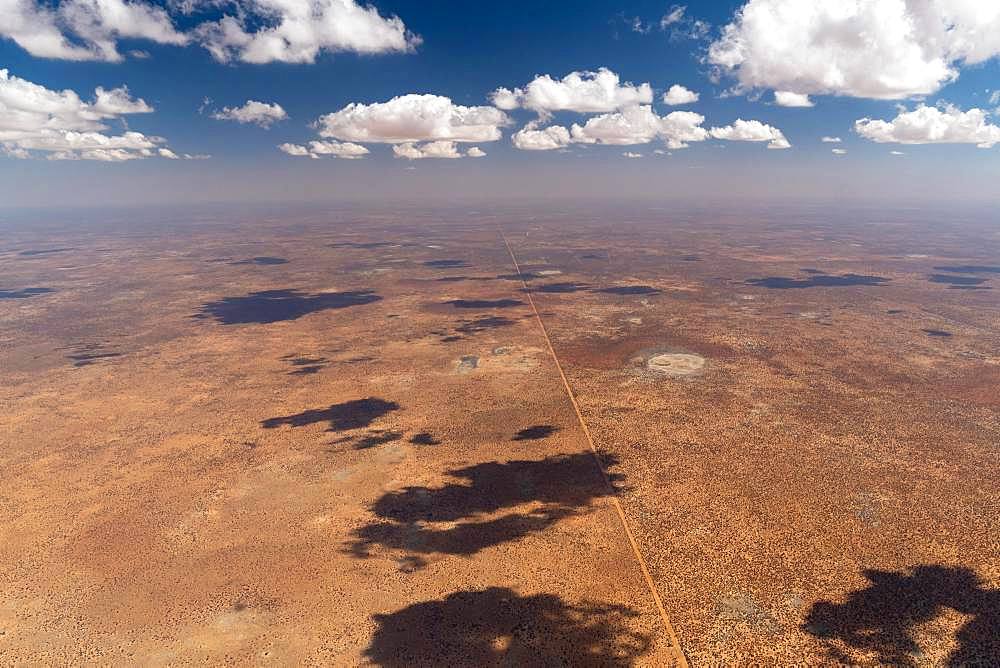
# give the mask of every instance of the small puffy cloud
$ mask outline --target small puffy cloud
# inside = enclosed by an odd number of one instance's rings
[[[682,22],[685,18],[686,6],[674,5],[668,11],[660,20],[660,28],[665,29],[672,25]]]
[[[512,140],[515,147],[522,150],[528,150],[543,151],[560,149],[571,143],[570,131],[562,126],[550,126],[538,130],[538,122],[533,122],[528,124],[513,135]]]
[[[271,62],[312,63],[321,52],[352,52],[366,54],[413,51],[421,40],[410,32],[398,17],[381,15],[375,7],[351,0],[140,0],[0,0],[0,36],[11,39],[34,56],[73,60],[122,61],[117,44],[122,40],[145,40],[162,44],[183,45],[193,42],[199,43],[221,62],[239,61],[258,64]],[[214,14],[213,19],[195,24],[187,34],[176,29],[173,17],[178,14],[188,16],[197,13]],[[135,58],[148,57],[145,51],[131,50]]]
[[[1000,90],[993,90],[989,98],[989,104],[994,105],[1000,104]]]
[[[702,141],[708,138],[708,133],[701,125],[705,117],[693,112],[675,111],[663,117],[658,116],[649,105],[626,107],[623,111],[591,117],[584,125],[574,124],[571,129],[572,141],[579,143],[595,143],[615,145],[633,145],[647,143],[656,139],[662,139],[670,149],[684,148],[690,142]]]
[[[358,159],[369,154],[369,150],[365,147],[355,143],[347,142],[325,141],[309,141],[309,151],[311,155],[318,156],[332,156],[345,159]]]
[[[704,117],[697,113],[686,111],[674,111],[661,118],[660,136],[665,142],[668,148],[673,149],[686,148],[689,142],[700,142],[708,138],[708,132],[701,125],[704,121]]]
[[[639,104],[650,104],[653,99],[652,89],[647,82],[637,86],[627,82],[622,85],[619,75],[605,67],[596,71],[573,71],[558,81],[547,74],[538,76],[523,88],[509,89],[499,88],[491,94],[491,100],[497,107],[508,110],[520,107],[534,111],[544,117],[558,111],[570,111],[582,113],[593,113],[608,112]]]
[[[169,159],[176,160],[181,159],[178,155],[171,150],[167,148],[159,148],[157,152],[162,157]]]
[[[788,91],[774,91],[774,101],[778,106],[798,108],[804,108],[813,107],[814,105],[807,94],[801,94]]]
[[[900,151],[894,150],[889,152],[891,153],[890,154],[894,156],[901,156],[905,155],[905,153]]]
[[[583,143],[598,143],[616,145],[631,145],[649,143],[660,134],[660,117],[647,105],[629,107],[619,112],[599,115],[588,119],[584,125],[574,124],[571,129],[571,135],[574,142]]]
[[[633,159],[638,158],[642,158],[643,154],[639,153],[629,152],[624,152],[622,155],[627,158]]]
[[[949,143],[966,144],[975,144],[981,148],[990,148],[1000,142],[1000,127],[987,122],[987,112],[976,107],[964,112],[951,105],[936,107],[921,105],[911,111],[902,111],[891,121],[864,118],[855,122],[855,130],[860,136],[878,143],[921,144]]]
[[[705,37],[711,29],[711,24],[705,21],[691,18],[686,15],[687,6],[673,5],[661,19],[659,25],[661,31],[670,31],[671,40],[690,39],[699,40]]]
[[[289,155],[299,157],[309,157],[315,159],[325,156],[329,156],[346,159],[358,159],[370,153],[366,147],[354,143],[330,141],[312,141],[306,146],[289,143],[285,143],[278,145],[279,150]]]
[[[457,106],[447,96],[410,94],[393,98],[387,102],[370,104],[352,103],[339,111],[321,116],[317,123],[319,134],[324,137],[356,142],[407,143],[426,141],[475,142],[489,142],[501,139],[501,127],[509,125],[510,119],[502,110],[489,106]]]
[[[700,97],[698,93],[690,90],[683,86],[676,84],[671,86],[662,98],[663,103],[671,106],[691,104],[698,101]]]
[[[512,91],[504,87],[500,87],[493,92],[490,96],[490,101],[498,108],[502,110],[508,111],[516,109],[520,106],[520,95],[523,95],[523,91],[518,90]]]
[[[737,79],[739,90],[768,89],[805,94],[829,94],[878,99],[896,99],[930,94],[957,78],[960,65],[981,63],[1000,54],[1000,4],[971,0],[747,0],[708,51],[707,62]]]
[[[847,154],[847,150],[838,148],[835,148],[830,151],[835,155],[843,155]]]
[[[841,138],[834,136],[824,136],[821,138],[821,142],[826,143],[841,143]]]
[[[313,63],[321,52],[351,52],[369,54],[413,51],[422,41],[406,29],[402,20],[395,16],[384,17],[371,5],[360,5],[354,0],[235,0],[236,16],[226,15],[217,21],[200,24],[194,31],[202,45],[220,62],[239,61],[258,64],[274,62],[299,63]]]
[[[781,130],[756,120],[749,120],[737,119],[733,124],[722,127],[713,127],[709,132],[713,138],[729,141],[760,142],[768,142],[768,149],[786,149],[791,147]]]
[[[279,150],[291,156],[304,157],[310,156],[309,150],[304,146],[291,143],[283,143],[278,146]]]
[[[225,107],[221,110],[213,113],[212,118],[219,120],[232,120],[242,124],[252,123],[267,129],[272,123],[289,118],[286,112],[278,103],[266,103],[254,100],[249,100],[241,107]]]
[[[141,39],[163,44],[184,45],[190,40],[186,35],[177,31],[166,10],[154,4],[136,0],[67,0],[51,3],[34,0],[0,0],[0,35],[12,40],[32,55],[39,57],[80,61],[93,60],[116,62],[124,60],[117,48],[119,39]]]
[[[459,151],[456,141],[434,141],[421,144],[409,143],[398,144],[392,147],[393,152],[396,157],[412,160],[432,158],[445,159],[456,159],[464,157],[481,157],[486,154],[477,147],[473,147],[465,154]]]
[[[72,90],[55,91],[13,75],[5,69],[0,69],[0,145],[6,155],[22,158],[29,157],[35,152],[45,153],[52,159],[84,159],[106,161],[120,161],[163,155],[165,139],[129,130],[118,135],[107,134],[107,121],[124,121],[124,115],[150,113],[154,110],[142,99],[133,98],[125,87],[108,90],[96,88],[93,102],[85,102]]]

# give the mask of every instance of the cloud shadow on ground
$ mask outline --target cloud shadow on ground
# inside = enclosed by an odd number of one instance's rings
[[[992,666],[1000,655],[1000,589],[988,589],[972,569],[939,565],[919,565],[903,572],[866,570],[862,573],[870,582],[866,588],[851,592],[844,603],[821,601],[812,606],[802,629],[818,638],[840,641],[849,647],[863,652],[876,654],[876,663],[891,665],[915,665],[922,652],[915,632],[918,626],[934,619],[946,609],[951,609],[967,617],[955,636],[956,645],[944,666]],[[831,659],[839,662],[856,663],[831,645]]]
[[[797,279],[786,277],[771,277],[747,280],[745,284],[772,289],[798,289],[818,287],[882,286],[892,279],[876,276],[852,274],[836,275],[816,274],[802,279]]]
[[[357,529],[346,551],[360,558],[368,557],[375,546],[408,552],[406,560],[413,568],[426,564],[421,555],[434,554],[472,555],[488,547],[515,540],[543,530],[564,518],[586,511],[595,500],[612,494],[591,454],[585,453],[553,456],[544,459],[484,463],[448,471],[448,475],[457,480],[438,487],[415,486],[384,494],[369,509],[377,519]],[[620,476],[613,475],[612,482],[620,481]]]
[[[43,288],[38,287],[34,288],[25,288],[14,290],[0,290],[0,300],[9,299],[25,299],[44,294],[55,292],[55,290],[51,288]]]
[[[511,440],[518,441],[539,440],[547,437],[558,431],[558,427],[551,425],[534,425],[520,430]]]
[[[379,301],[383,298],[369,290],[309,294],[293,289],[254,292],[244,297],[226,297],[220,300],[206,303],[194,317],[199,319],[212,318],[223,325],[242,324],[267,324],[283,321],[291,321],[315,312],[331,309],[339,309],[367,304]]]
[[[329,432],[336,432],[367,427],[375,420],[391,412],[401,408],[398,403],[377,398],[369,397],[331,405],[327,408],[307,410],[297,414],[266,419],[261,422],[261,426],[266,429],[272,429],[284,425],[299,427],[322,422],[329,422]]]
[[[650,651],[652,644],[650,637],[628,629],[626,621],[640,615],[635,610],[622,606],[594,603],[570,604],[553,594],[520,595],[508,588],[492,587],[487,589],[455,592],[439,599],[416,603],[391,613],[373,616],[376,629],[364,656],[377,666],[401,668],[420,665],[523,666],[630,666]]]
[[[519,306],[524,306],[525,302],[513,299],[485,300],[473,300],[457,299],[444,302],[446,304],[462,309],[478,309],[507,308]]]

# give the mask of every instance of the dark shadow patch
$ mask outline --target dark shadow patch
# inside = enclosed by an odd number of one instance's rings
[[[477,333],[485,330],[492,329],[514,325],[516,321],[510,319],[502,316],[482,316],[466,322],[455,328],[455,331],[468,335]]]
[[[354,445],[354,449],[359,450],[368,449],[380,445],[399,440],[403,437],[403,433],[396,431],[386,431],[382,430],[365,436],[359,439]]]
[[[813,275],[825,275],[827,272],[813,268],[801,268],[800,272]]]
[[[955,266],[936,266],[932,268],[937,271],[956,273],[987,273],[1000,274],[1000,266],[974,265],[959,265]]]
[[[483,549],[542,531],[560,520],[587,510],[594,500],[613,493],[602,477],[591,454],[586,452],[572,455],[553,456],[540,460],[523,460],[485,463],[448,471],[448,475],[459,480],[440,487],[410,487],[383,495],[369,509],[379,519],[356,530],[348,551],[358,558],[368,557],[374,545],[409,552],[408,562],[415,568],[425,564],[420,555],[438,553],[464,555],[476,554]],[[609,457],[608,465],[613,465],[618,461]],[[612,481],[618,481],[621,476],[611,475]]]
[[[264,256],[260,256],[237,261],[229,262],[230,265],[238,266],[239,265],[256,265],[265,266],[286,264],[290,261],[286,259],[278,257]]]
[[[417,445],[437,445],[442,442],[433,437],[433,435],[427,432],[421,432],[412,436],[409,440],[410,443]]]
[[[448,259],[443,259],[439,260],[432,260],[423,262],[423,265],[432,268],[461,268],[470,267],[471,265],[464,260]]]
[[[292,355],[288,355],[281,358],[297,368],[289,372],[289,375],[314,375],[329,365],[329,359],[322,357],[307,357]]]
[[[903,572],[864,570],[863,575],[871,582],[867,588],[849,593],[845,602],[819,601],[813,605],[802,628],[813,636],[828,640],[838,640],[864,653],[876,653],[876,663],[887,665],[915,665],[923,653],[915,635],[916,627],[935,619],[946,607],[968,617],[955,636],[956,647],[943,665],[952,666],[994,666],[1000,651],[1000,589],[987,589],[972,569],[937,565],[920,565]],[[831,646],[831,658],[843,663],[847,657]]]
[[[904,310],[900,309],[890,309],[885,312],[889,315],[896,315],[904,313]]]
[[[629,630],[627,621],[640,616],[637,611],[623,606],[586,602],[573,606],[552,593],[521,597],[513,589],[492,587],[487,589],[455,592],[441,599],[416,603],[389,614],[374,614],[375,632],[363,655],[375,665],[392,668],[409,668],[413,666],[632,666],[652,648],[650,636]]]
[[[25,257],[35,257],[66,252],[74,250],[76,248],[65,247],[67,248],[41,249],[30,249],[19,252],[19,255]]]
[[[375,420],[391,412],[401,408],[398,403],[377,398],[369,398],[354,400],[332,405],[328,408],[307,410],[297,414],[263,420],[261,426],[267,430],[284,425],[299,427],[322,422],[329,422],[329,431],[336,432],[367,427]]]
[[[217,301],[206,303],[193,318],[213,318],[218,322],[225,325],[240,324],[266,324],[283,321],[290,321],[318,311],[351,307],[380,301],[382,297],[369,290],[309,294],[294,290],[271,290],[252,293],[243,297],[227,297]]]
[[[102,360],[121,357],[123,353],[107,351],[104,345],[99,343],[77,345],[71,348],[72,352],[65,357],[71,361],[73,366],[77,368],[88,366],[96,363]]]
[[[796,279],[785,277],[771,277],[747,280],[745,284],[772,289],[795,289],[820,287],[882,286],[891,280],[883,277],[852,274],[836,275],[818,274],[805,279]]]
[[[581,256],[581,259],[598,260],[609,260],[607,254],[603,255],[595,253],[588,253]]]
[[[954,286],[972,286],[979,285],[987,281],[987,279],[973,276],[950,275],[946,274],[933,274],[928,277],[928,281],[933,283],[946,284]]]
[[[38,295],[52,293],[56,291],[51,288],[22,288],[24,289],[12,290],[0,290],[0,299],[27,299]]]
[[[593,291],[606,294],[621,295],[647,295],[658,294],[662,291],[652,286],[644,285],[637,285],[635,286],[617,286],[595,290]]]
[[[934,329],[922,329],[921,331],[929,336],[934,337],[951,337],[952,333],[947,331]]]
[[[696,255],[685,255],[680,258],[681,261],[686,262],[697,262],[702,261],[700,257]]]
[[[466,276],[450,276],[446,277],[442,277],[435,280],[439,282],[460,282],[470,280],[470,278]]]
[[[552,425],[534,425],[521,430],[511,439],[517,441],[539,440],[546,438],[556,432],[558,428]]]
[[[523,289],[526,292],[555,293],[572,293],[585,290],[589,288],[586,284],[582,284],[571,282],[564,282],[560,283],[553,283],[538,285]]]
[[[472,300],[459,299],[447,301],[443,303],[462,309],[479,309],[502,308],[509,308],[519,306],[524,306],[525,302],[513,299],[485,300]]]
[[[441,342],[446,343],[456,342],[461,340],[464,338],[460,336],[450,335],[452,336],[446,336],[441,338]]]
[[[496,278],[500,280],[521,281],[528,281],[543,278],[543,276],[539,274],[531,272],[523,272],[519,273],[498,275]]]

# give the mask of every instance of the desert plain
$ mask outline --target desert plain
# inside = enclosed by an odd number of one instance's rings
[[[785,210],[465,205],[437,209],[352,207],[300,210],[29,214],[0,221],[0,664],[469,665],[996,665],[1000,660],[1000,238],[994,216],[818,207]]]

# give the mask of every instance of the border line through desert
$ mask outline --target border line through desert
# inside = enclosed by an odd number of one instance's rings
[[[592,436],[580,409],[577,401],[553,346],[544,323],[534,301],[531,288],[521,273],[521,269],[509,240],[502,229],[497,230],[509,254],[516,273],[522,283],[523,289],[551,356],[560,375],[562,383],[576,416],[596,465],[611,493],[610,498],[644,578],[648,589],[658,611],[674,651],[679,660],[679,665],[686,668],[688,664],[669,617],[628,521],[617,493],[602,464]]]

